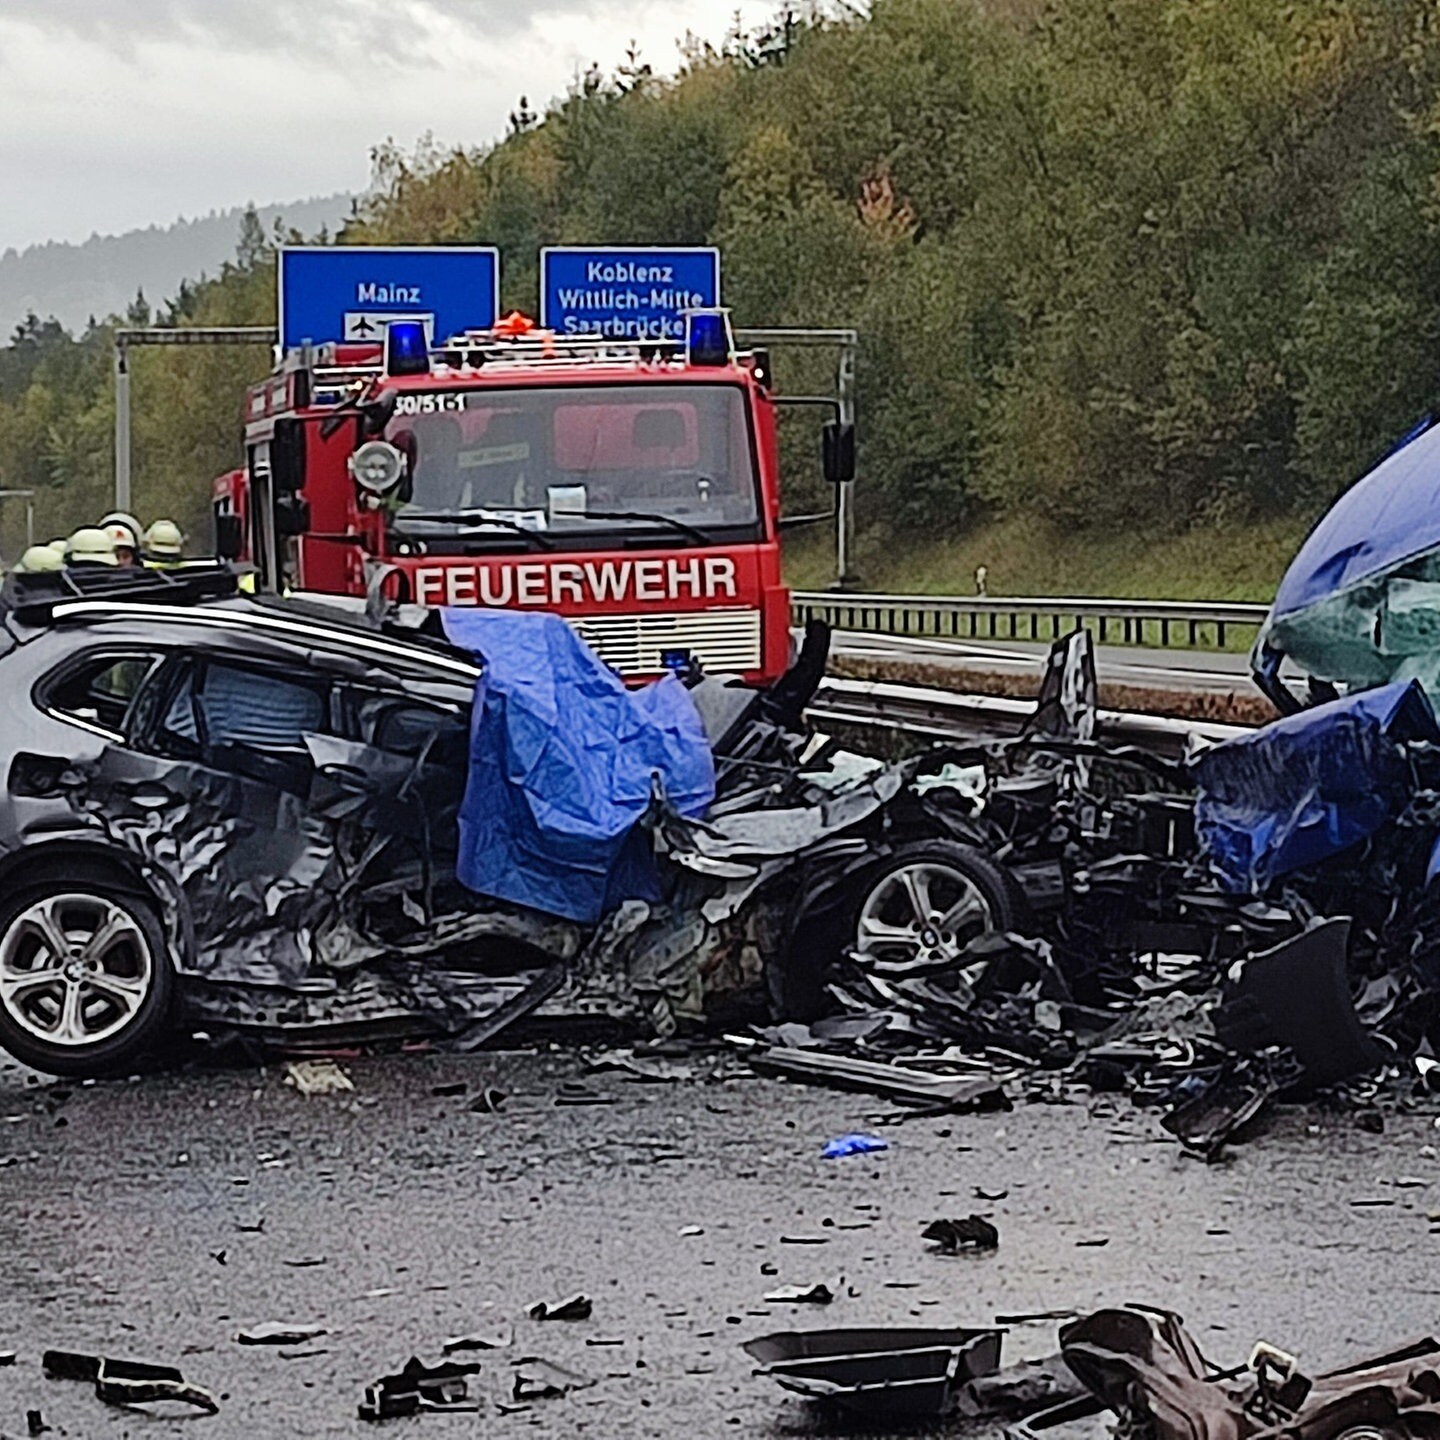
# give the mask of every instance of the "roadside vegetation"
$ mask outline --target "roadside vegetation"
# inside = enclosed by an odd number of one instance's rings
[[[546,243],[720,244],[727,300],[740,324],[848,324],[861,330],[860,578],[885,587],[968,590],[982,562],[993,593],[1074,591],[1260,597],[1327,501],[1436,403],[1440,380],[1440,14],[1429,0],[875,0],[867,16],[834,6],[786,12],[762,32],[690,47],[679,79],[661,81],[633,54],[612,74],[593,69],[543,114],[518,100],[508,136],[488,150],[375,149],[373,189],[342,241],[499,244],[507,306],[536,307],[538,249]],[[59,530],[103,508],[111,468],[107,325],[75,338],[36,320],[0,356],[0,486],[39,488],[44,528]],[[137,501],[204,533],[209,477],[237,460],[238,390],[267,357],[224,351],[139,355],[134,371]],[[163,323],[265,323],[273,313],[271,238],[249,224],[234,264],[158,307]],[[810,429],[792,427],[788,500],[797,513],[825,507]],[[793,557],[796,579],[826,579],[820,537],[808,538]],[[17,512],[3,509],[4,540],[13,547]]]

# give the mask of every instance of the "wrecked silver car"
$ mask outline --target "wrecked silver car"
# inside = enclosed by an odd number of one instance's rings
[[[978,932],[1011,926],[1013,887],[993,865],[905,810],[915,767],[806,765],[800,715],[824,667],[824,635],[815,635],[792,675],[766,695],[712,679],[628,711],[597,671],[535,697],[524,655],[504,667],[414,628],[321,605],[243,597],[225,568],[14,579],[4,592],[0,676],[6,794],[0,820],[0,1044],[24,1062],[55,1073],[89,1074],[121,1068],[160,1045],[169,1026],[300,1042],[423,1032],[475,1046],[526,1014],[611,1016],[661,1029],[742,1009],[767,993],[798,1011],[819,1004],[838,952],[900,944],[933,961],[955,955]],[[619,732],[596,793],[616,815],[610,832],[597,833],[555,757],[574,737],[561,722],[581,700],[591,706],[575,765],[594,757],[596,717]],[[616,809],[618,753],[647,755],[641,722],[678,745],[691,771],[631,766],[632,811]],[[691,775],[693,794],[667,793],[660,775]],[[561,626],[550,617],[505,617],[501,625]],[[507,820],[485,802],[496,794],[515,809]]]

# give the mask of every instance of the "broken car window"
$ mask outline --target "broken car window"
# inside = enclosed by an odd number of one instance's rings
[[[109,650],[100,654],[93,653],[67,665],[48,680],[42,693],[42,701],[49,710],[62,717],[101,726],[118,734],[123,732],[127,715],[143,683],[162,658],[157,651],[119,652]]]
[[[175,691],[161,726],[162,733],[195,744],[212,747],[236,746],[269,751],[304,752],[304,734],[328,729],[326,699],[318,689],[268,674],[213,661],[191,669],[186,681]]]

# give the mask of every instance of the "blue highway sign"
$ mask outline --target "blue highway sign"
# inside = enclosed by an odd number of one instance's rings
[[[386,323],[399,319],[423,320],[432,343],[469,328],[489,328],[498,315],[499,255],[494,247],[412,247],[312,246],[282,248],[279,254],[279,329],[282,348],[289,349],[307,342],[383,340]]]
[[[541,326],[565,335],[591,335],[619,339],[684,339],[684,311],[720,305],[720,251],[711,247],[668,249],[640,247],[550,247],[541,251]]]

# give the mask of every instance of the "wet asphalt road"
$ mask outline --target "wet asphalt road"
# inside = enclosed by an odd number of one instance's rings
[[[483,1416],[423,1416],[386,1425],[397,1436],[788,1437],[832,1432],[766,1379],[752,1377],[740,1340],[796,1324],[985,1324],[996,1314],[1138,1300],[1179,1309],[1214,1360],[1238,1363],[1262,1336],[1321,1366],[1440,1327],[1440,1235],[1431,1236],[1427,1212],[1440,1204],[1439,1134],[1429,1114],[1390,1115],[1385,1135],[1365,1133],[1349,1113],[1286,1110],[1227,1163],[1210,1168],[1180,1156],[1148,1113],[1111,1098],[1019,1106],[1012,1114],[894,1121],[895,1111],[866,1098],[754,1079],[730,1058],[703,1058],[689,1081],[647,1084],[588,1074],[573,1053],[504,1053],[475,1057],[402,1056],[346,1062],[355,1093],[305,1097],[284,1085],[278,1065],[72,1087],[0,1070],[0,1347],[19,1351],[17,1364],[0,1370],[0,1436],[23,1436],[27,1408],[68,1436],[311,1437],[375,1433],[355,1416],[363,1384],[460,1332],[514,1330],[514,1345],[482,1358]],[[162,1421],[103,1406],[87,1385],[43,1380],[38,1355],[51,1345],[174,1363],[225,1398],[217,1418]],[[594,1387],[502,1416],[516,1358],[540,1354],[596,1378]],[[948,1259],[929,1254],[918,1233],[929,1219],[979,1210],[993,1215],[1002,1243],[992,1256]],[[238,1346],[237,1329],[272,1320],[328,1326],[324,1339],[282,1350]],[[859,1127],[890,1138],[890,1152],[828,1163],[818,1157],[822,1140]],[[534,1323],[524,1307],[582,1289],[595,1299],[591,1321]],[[842,1294],[828,1309],[764,1304],[767,1288],[826,1280]],[[1016,1327],[1007,1340],[1007,1359],[1051,1351],[1054,1323]],[[606,1106],[556,1106],[553,1097],[567,1080],[616,1097]],[[468,1101],[486,1084],[510,1093],[501,1114],[471,1113]],[[461,1082],[467,1094],[436,1096],[432,1087]]]

